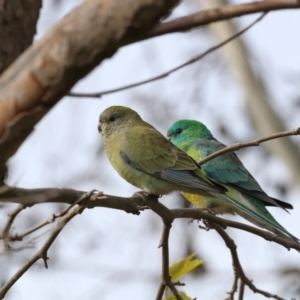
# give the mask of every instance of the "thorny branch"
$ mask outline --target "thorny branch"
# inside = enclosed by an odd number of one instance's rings
[[[78,93],[72,92],[68,93],[68,96],[75,97],[80,97],[99,98],[105,95],[113,93],[118,92],[132,88],[152,82],[157,80],[162,79],[179,70],[187,66],[200,60],[209,54],[220,48],[231,41],[242,35],[262,19],[267,13],[263,13],[262,15],[245,28],[222,42],[210,48],[204,52],[187,61],[180,65],[173,68],[172,69],[154,77],[131,84],[116,88],[100,92],[92,93]]]

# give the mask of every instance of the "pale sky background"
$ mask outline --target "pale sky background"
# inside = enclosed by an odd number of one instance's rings
[[[130,90],[105,96],[100,99],[82,99],[66,97],[43,119],[10,162],[10,171],[8,183],[27,188],[50,187],[65,187],[83,190],[97,189],[109,194],[129,196],[137,190],[116,174],[102,151],[102,142],[97,131],[98,116],[106,108],[112,105],[125,105],[137,110],[143,118],[165,134],[172,123],[181,118],[196,119],[204,122],[222,143],[244,141],[258,137],[246,116],[242,91],[228,72],[220,54],[214,53],[203,60],[162,80]],[[161,252],[158,248],[162,224],[159,218],[150,211],[142,212],[139,217],[108,209],[98,208],[86,211],[69,223],[49,251],[49,270],[45,269],[41,260],[23,276],[7,295],[7,299],[63,299],[86,300],[95,299],[154,299],[158,288],[161,264]],[[299,38],[300,10],[272,12],[242,37],[250,49],[252,66],[266,79],[274,108],[285,122],[288,130],[300,126],[300,106],[293,106],[299,96],[300,64],[300,43]],[[75,86],[74,90],[82,92],[96,92],[135,82],[161,73],[204,51],[215,43],[208,33],[201,29],[186,33],[172,34],[124,47]],[[204,299],[224,299],[231,287],[233,276],[230,254],[220,237],[213,231],[206,232],[198,229],[196,222],[188,225],[188,220],[176,220],[171,231],[170,246],[170,262],[182,259],[186,253],[185,241],[190,240],[200,259],[204,259],[207,272],[203,276],[182,278],[187,285],[181,289],[193,298]],[[293,297],[300,280],[279,277],[278,270],[281,266],[300,268],[299,254],[294,250],[289,251],[278,245],[267,242],[259,237],[232,229],[226,230],[237,244],[241,262],[248,277],[253,280],[257,287],[289,299]],[[300,190],[290,186],[290,174],[283,161],[274,157],[266,158],[263,148],[251,148],[238,153],[245,165],[270,195],[293,204],[294,210],[289,214],[275,208],[269,209],[276,219],[293,234],[300,238],[299,218],[300,214]],[[53,7],[53,1],[45,0],[38,25],[37,40],[59,19],[81,1],[69,0]],[[47,204],[25,209],[15,224],[15,232],[20,232],[43,221],[63,207]],[[39,248],[49,232],[44,234],[36,239],[31,248],[0,257],[1,270],[9,277]],[[197,5],[188,4],[184,2],[174,11],[171,18],[197,11]],[[182,205],[176,194],[160,198],[162,202],[170,208]],[[235,19],[240,28],[249,24],[257,15]],[[275,184],[287,186],[290,192],[282,198]],[[266,299],[246,289],[245,299]],[[14,205],[2,208],[0,226],[5,220],[5,215]],[[219,130],[221,123],[229,134],[224,136]],[[30,238],[19,244],[15,243],[16,248],[29,243]],[[295,142],[300,146],[300,137],[294,137]],[[243,219],[236,217],[231,219],[247,223]]]

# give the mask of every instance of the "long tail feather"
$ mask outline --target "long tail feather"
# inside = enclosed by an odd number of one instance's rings
[[[251,209],[244,204],[239,201],[236,200],[228,195],[224,194],[220,195],[220,194],[216,195],[216,196],[220,197],[247,215],[263,223],[264,224],[268,225],[272,228],[273,228],[275,232],[279,232],[295,241],[295,242],[300,243],[300,240],[291,234],[284,228],[278,223],[274,220],[269,219],[255,211]]]

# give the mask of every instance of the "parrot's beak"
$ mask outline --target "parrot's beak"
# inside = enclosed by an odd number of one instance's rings
[[[170,140],[171,138],[171,136],[169,132],[167,134],[167,139]]]
[[[98,124],[98,130],[100,134],[102,132],[101,123],[100,121]]]

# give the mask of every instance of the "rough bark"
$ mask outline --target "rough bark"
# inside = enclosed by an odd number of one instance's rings
[[[112,56],[120,47],[133,41],[139,36],[150,29],[177,4],[179,0],[129,0],[125,1],[113,0],[109,1],[103,0],[86,0],[57,23],[47,32],[43,38],[29,48],[4,72],[0,78],[0,171],[3,175],[4,166],[8,158],[12,156],[33,129],[34,125],[70,90],[72,86],[106,58]]]
[[[36,27],[42,2],[41,0],[0,0],[0,74],[29,46],[32,44],[33,38],[36,32]]]

